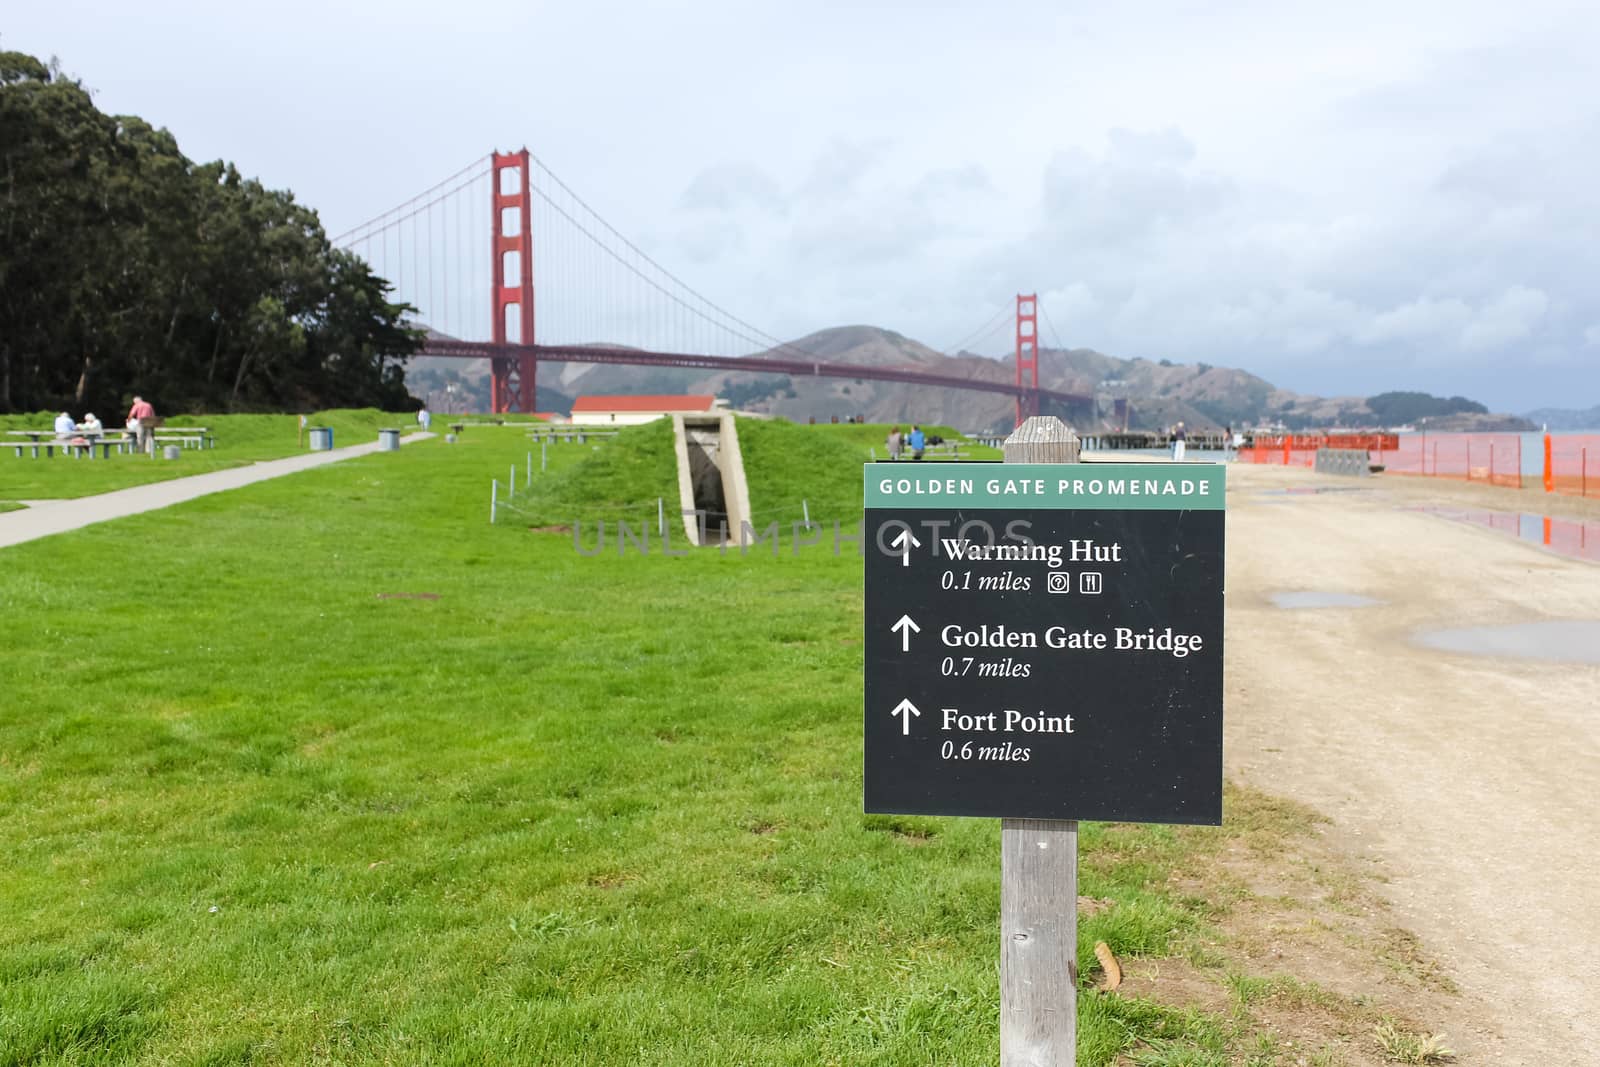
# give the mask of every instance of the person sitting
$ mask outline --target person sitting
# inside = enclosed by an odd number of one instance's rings
[[[68,413],[63,411],[56,418],[54,424],[54,431],[57,438],[63,440],[73,437],[77,429],[75,422]]]
[[[104,429],[102,424],[93,413],[88,413],[78,428],[80,432],[86,435],[98,436],[102,434]]]

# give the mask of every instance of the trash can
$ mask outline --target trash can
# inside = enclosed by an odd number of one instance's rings
[[[333,446],[333,432],[331,428],[323,427],[310,427],[309,432],[309,442],[311,451],[330,451]]]
[[[398,451],[400,447],[400,429],[385,428],[379,430],[379,437],[380,451]]]
[[[181,447],[174,445],[165,445],[162,450],[164,460],[176,460],[180,458],[181,454]]]

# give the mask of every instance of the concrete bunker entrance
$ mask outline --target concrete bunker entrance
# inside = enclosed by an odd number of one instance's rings
[[[678,463],[680,502],[685,532],[692,543],[699,545],[738,541],[749,518],[748,495],[735,418],[729,413],[674,416],[674,436]]]
[[[720,543],[723,539],[720,532],[729,528],[721,465],[720,447],[721,425],[717,423],[685,426],[686,449],[689,462],[693,510],[704,513],[707,543]]]

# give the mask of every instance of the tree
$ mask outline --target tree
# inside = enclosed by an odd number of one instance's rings
[[[410,306],[389,302],[390,286],[353,255],[331,247],[316,215],[286,191],[269,190],[222,161],[196,165],[182,154],[173,135],[136,117],[103,115],[80,83],[30,55],[0,53],[0,412],[52,408],[118,410],[136,390],[166,409],[274,409],[346,405],[415,406],[404,389],[402,363],[420,344],[421,334],[405,325]]]

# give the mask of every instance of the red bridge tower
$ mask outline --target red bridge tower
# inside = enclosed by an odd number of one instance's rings
[[[1016,423],[1019,427],[1025,419],[1039,413],[1037,294],[1027,295],[1018,294],[1016,310],[1016,385],[1021,389],[1025,387],[1030,391],[1018,394],[1016,400],[1017,409]]]
[[[533,249],[531,229],[530,154],[526,148],[514,154],[492,154],[493,342],[499,346],[510,342],[509,309],[516,307],[517,343],[530,346],[534,343]],[[537,360],[531,353],[513,357],[496,356],[491,359],[491,405],[494,413],[535,412]],[[513,181],[512,191],[505,190],[508,177]],[[514,212],[510,220],[514,228],[508,232],[507,216]]]

